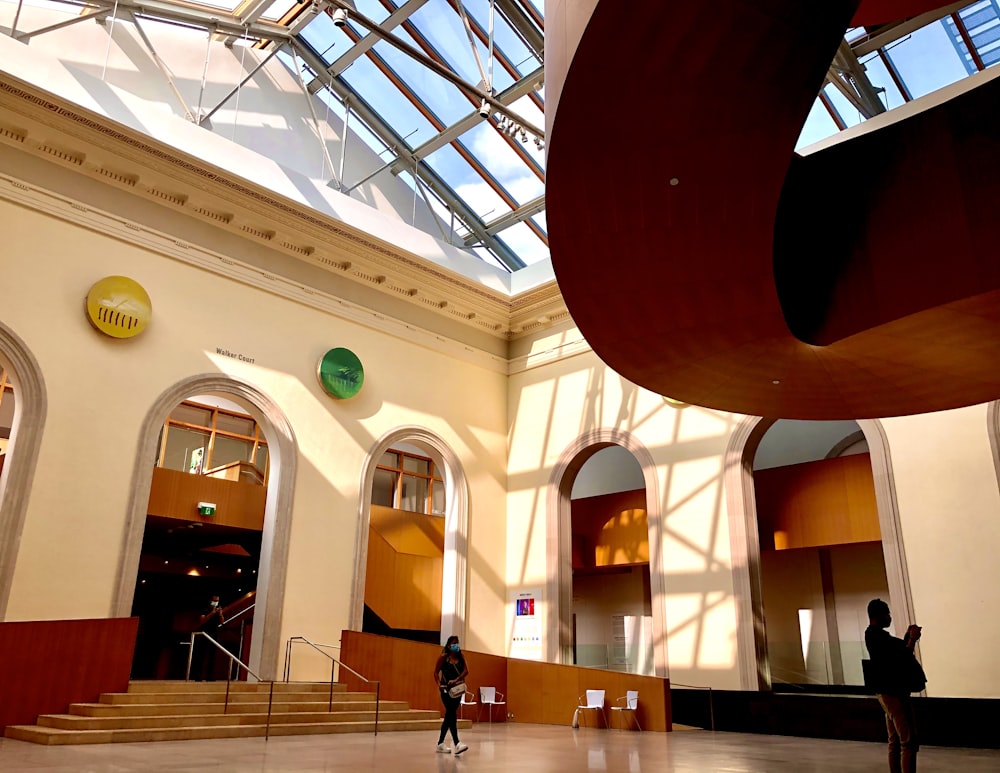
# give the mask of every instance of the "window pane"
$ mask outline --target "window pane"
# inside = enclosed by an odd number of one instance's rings
[[[254,421],[251,417],[239,417],[219,412],[216,421],[216,430],[253,437]]]
[[[212,469],[237,461],[249,461],[253,445],[251,441],[239,440],[216,435],[210,463]]]
[[[379,462],[379,464],[386,467],[397,468],[399,467],[399,456],[397,452],[387,451],[383,455]]]
[[[429,460],[410,456],[404,456],[403,463],[403,469],[410,472],[420,473],[425,475],[429,475]]]
[[[266,445],[258,445],[257,454],[254,463],[257,468],[266,475],[267,474],[268,454],[268,449]]]
[[[0,430],[9,430],[12,428],[15,403],[14,395],[12,391],[4,390],[0,395]],[[0,433],[0,437],[9,437],[9,434]]]
[[[375,505],[389,507],[393,507],[394,503],[393,498],[396,478],[396,474],[386,470],[376,469],[373,482],[373,486],[371,502]]]
[[[443,482],[436,479],[433,484],[432,493],[432,514],[437,515],[444,515],[446,510],[445,487]]]
[[[203,471],[203,457],[208,444],[209,434],[172,426],[168,430],[166,447],[161,466],[171,469],[199,474]]]
[[[200,426],[211,427],[211,409],[195,406],[182,404],[176,407],[170,414],[170,419],[177,421]]]
[[[416,478],[404,474],[402,482],[402,494],[399,509],[421,513],[425,513],[427,505],[428,483],[427,479]]]

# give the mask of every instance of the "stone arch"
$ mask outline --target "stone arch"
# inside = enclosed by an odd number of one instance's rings
[[[23,528],[47,410],[47,394],[40,366],[24,342],[9,328],[0,321],[0,363],[8,373],[15,388],[15,406],[12,430],[7,453],[14,461],[5,465],[0,477],[0,621],[5,619],[20,540]]]
[[[443,439],[427,428],[415,425],[407,425],[395,428],[382,435],[371,448],[362,466],[355,552],[355,567],[352,581],[350,626],[353,630],[362,631],[372,489],[376,467],[383,454],[395,444],[407,442],[421,444],[432,449],[443,461],[446,492],[445,535],[443,569],[441,631],[442,639],[453,633],[465,642],[467,629],[468,541],[469,521],[467,480],[458,456]]]
[[[641,467],[646,491],[653,626],[655,675],[662,677],[668,676],[664,573],[662,563],[662,512],[656,466],[648,449],[630,432],[613,428],[599,428],[583,434],[564,450],[555,464],[547,488],[546,501],[547,523],[546,549],[548,572],[545,612],[546,658],[549,662],[570,663],[572,659],[571,607],[572,603],[572,551],[571,494],[574,481],[584,463],[599,450],[616,444],[632,454]]]
[[[262,621],[253,629],[249,667],[263,679],[276,679],[280,648],[281,619],[288,558],[291,513],[298,454],[296,439],[288,419],[274,400],[254,385],[222,374],[203,374],[187,378],[171,386],[156,399],[141,426],[136,461],[132,477],[127,517],[112,606],[112,616],[128,616],[131,611],[140,556],[158,437],[170,411],[186,398],[194,395],[211,393],[235,396],[249,403],[251,416],[260,424],[268,441],[271,478],[266,497],[255,614],[255,620]]]
[[[753,460],[763,435],[778,420],[747,416],[741,421],[732,434],[725,455],[725,478],[735,600],[737,612],[737,657],[740,668],[741,688],[745,690],[768,690],[771,684],[764,629],[760,554],[753,472]],[[869,447],[891,608],[897,611],[898,619],[915,619],[902,537],[899,513],[888,443],[881,422],[875,419],[858,419],[857,423]]]

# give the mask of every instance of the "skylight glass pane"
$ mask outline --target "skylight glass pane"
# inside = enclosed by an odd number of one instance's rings
[[[448,145],[438,150],[426,159],[424,163],[439,174],[479,217],[484,220],[493,219],[512,210],[503,200],[452,146]]]
[[[494,13],[494,45],[522,75],[535,69],[541,64],[500,13]],[[475,19],[481,29],[488,34],[489,26],[489,3],[467,3],[466,9],[471,18]],[[495,64],[494,75],[496,76],[499,66]]]
[[[955,82],[967,76],[967,72],[944,27],[937,22],[916,31],[896,45],[885,50],[913,97],[917,98]]]
[[[453,84],[401,51],[381,40],[373,49],[413,92],[416,96],[444,125],[448,125],[468,115],[473,109],[473,103]],[[351,73],[350,69],[345,75],[349,77]],[[382,110],[378,105],[373,105],[377,109]]]
[[[884,89],[884,92],[879,92],[879,96],[883,104],[887,105],[887,109],[892,109],[900,106],[906,102],[884,63],[877,53],[864,61],[865,70],[871,83],[877,89]]]
[[[447,0],[431,0],[410,17],[425,39],[455,70],[463,78],[475,86],[481,79],[481,75],[470,45],[465,27],[460,16]],[[481,52],[484,68],[486,63]]]
[[[438,133],[436,128],[430,122],[394,85],[375,65],[367,56],[362,56],[342,74],[343,79],[370,104],[397,133],[404,138],[408,147],[412,148],[426,141]]]
[[[837,125],[820,99],[816,99],[812,107],[796,144],[796,149],[807,146],[833,135],[839,130]]]
[[[384,6],[379,0],[356,0],[355,5],[359,14],[375,22],[380,25],[391,15],[391,11]],[[367,33],[366,27],[364,32]]]
[[[526,223],[521,222],[503,230],[496,236],[528,265],[530,265],[549,258],[549,249],[542,241],[529,227]]]
[[[492,124],[485,122],[478,124],[463,136],[462,143],[470,149],[477,158],[489,159],[488,171],[520,205],[544,194],[544,182],[527,167],[525,163]],[[529,141],[523,148],[534,148],[534,144]],[[518,138],[516,143],[521,144]]]
[[[845,123],[848,127],[853,126],[861,122],[863,117],[858,110],[843,94],[840,90],[831,84],[826,84],[823,89],[824,94],[827,96]]]

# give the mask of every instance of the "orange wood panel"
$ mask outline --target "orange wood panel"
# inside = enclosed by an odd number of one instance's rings
[[[881,539],[870,458],[867,453],[754,472],[754,478],[762,549],[781,549],[877,541]]]
[[[570,725],[579,698],[589,689],[603,689],[609,722],[614,721],[610,707],[629,690],[637,690],[639,694],[637,719],[644,730],[667,731],[671,730],[670,689],[666,679],[582,667],[509,659],[508,664],[508,682],[510,689],[507,709],[514,715],[511,721]],[[584,721],[590,723],[596,720],[594,713],[588,712]]]
[[[3,697],[0,701],[0,727],[12,724],[34,724],[39,713],[65,713],[72,702],[94,702],[102,692],[124,692],[128,687],[139,618],[115,618],[109,619],[15,622],[0,623],[0,683]]]
[[[422,630],[435,630],[440,626],[443,559],[397,552],[379,533],[372,528],[369,532],[369,541],[365,590],[365,603],[383,620],[393,628]]]
[[[610,721],[610,706],[628,690],[639,690],[639,708],[637,716],[643,729],[665,731],[671,730],[670,680],[602,670],[529,661],[465,651],[470,673],[467,683],[470,690],[478,693],[479,686],[494,686],[506,696],[508,712],[514,715],[510,721],[570,725],[578,698],[588,689],[605,689]],[[441,647],[345,630],[342,635],[342,660],[366,677],[382,680],[382,694],[386,699],[407,700],[414,708],[441,709],[440,699],[433,677],[433,669]],[[341,677],[353,689],[366,689],[360,680]],[[500,712],[494,712],[494,721],[501,720]]]
[[[444,518],[379,506],[372,506],[370,516],[371,527],[380,533],[397,551],[439,558],[443,555],[444,537]]]
[[[262,531],[267,488],[256,484],[236,482],[163,468],[154,468],[147,513],[151,515],[162,516],[194,522],[212,523]],[[217,506],[215,516],[200,516],[197,511],[198,501],[214,502]]]
[[[414,708],[437,710],[443,709],[434,677],[434,666],[442,650],[440,646],[351,631],[343,631],[341,643],[341,660],[367,678],[381,680],[382,686],[381,696],[389,700],[405,700]],[[507,694],[507,658],[465,650],[464,655],[469,668],[468,689],[478,695],[479,686],[494,686],[502,693]],[[348,675],[340,678],[348,684],[349,689],[369,689],[362,681]],[[504,721],[503,713],[494,709],[493,722]],[[467,710],[465,718],[476,719],[471,710]]]
[[[649,562],[648,532],[645,489],[634,490],[572,500],[572,521],[574,541],[574,568],[588,568],[596,566],[631,565]]]

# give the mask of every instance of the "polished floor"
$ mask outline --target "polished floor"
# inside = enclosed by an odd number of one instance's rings
[[[4,773],[152,773],[199,773],[206,771],[241,773],[310,773],[341,771],[460,773],[603,771],[610,773],[855,773],[887,770],[881,744],[697,731],[681,731],[665,734],[521,724],[479,725],[461,735],[471,748],[460,757],[435,753],[436,737],[425,732],[395,732],[378,735],[339,735],[217,740],[48,747],[0,738],[0,770]],[[931,747],[920,750],[920,773],[996,773],[1000,768],[1000,750],[959,749]]]

